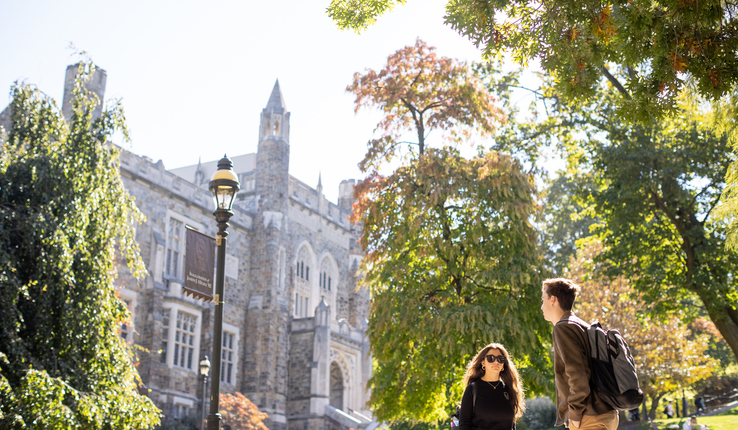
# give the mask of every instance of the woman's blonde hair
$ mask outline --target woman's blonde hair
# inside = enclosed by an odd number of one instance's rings
[[[488,352],[493,349],[499,349],[506,359],[500,377],[511,392],[512,396],[511,401],[515,415],[515,420],[519,419],[523,414],[525,410],[524,391],[520,377],[514,363],[511,359],[509,354],[503,345],[496,343],[491,343],[480,350],[476,357],[468,363],[464,381],[465,387],[472,383],[480,380],[485,373],[482,369],[482,365]]]

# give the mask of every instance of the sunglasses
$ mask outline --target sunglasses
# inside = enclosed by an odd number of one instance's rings
[[[496,359],[499,363],[505,363],[506,359],[504,355],[498,355],[500,356],[492,355],[486,355],[485,357],[488,363],[494,363]]]

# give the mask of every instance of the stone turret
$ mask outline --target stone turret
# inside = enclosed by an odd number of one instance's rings
[[[6,134],[9,134],[12,123],[11,121],[12,117],[12,110],[10,105],[0,112],[0,146],[3,142],[2,140],[7,137]]]
[[[93,121],[101,115],[103,107],[104,95],[106,87],[107,73],[104,69],[97,68],[86,85],[86,88],[97,96],[99,101],[93,112]],[[72,101],[74,82],[79,67],[79,63],[67,66],[65,77],[64,92],[62,106],[62,115],[68,122],[71,118],[72,112]],[[11,106],[7,106],[4,110],[0,111],[0,139],[10,131],[12,112]]]
[[[274,86],[266,107],[263,110],[261,116],[259,140],[269,139],[282,140],[289,143],[289,125],[290,113],[286,111],[286,106],[282,95],[278,80],[277,79]]]
[[[107,72],[101,68],[97,68],[86,84],[86,88],[98,97],[99,102],[93,112],[93,121],[98,118],[102,113],[107,77]],[[79,68],[79,63],[77,64],[69,65],[66,70],[62,108],[62,114],[67,121],[70,121],[72,114],[72,101],[74,85],[74,81]]]
[[[354,179],[350,179],[344,180],[339,184],[339,191],[338,206],[345,210],[350,211],[352,205],[354,201],[354,188],[356,183]]]
[[[259,306],[250,306],[247,312],[246,349],[249,353],[244,364],[244,376],[241,391],[271,417],[265,422],[271,430],[286,430],[286,398],[288,377],[287,366],[289,359],[289,338],[281,333],[289,333],[291,321],[290,291],[284,280],[283,272],[292,266],[286,264],[290,252],[285,245],[288,241],[286,229],[289,193],[289,117],[279,85],[278,80],[274,86],[266,106],[262,111],[255,170],[255,187],[257,202],[255,224],[260,227],[255,231],[253,241],[254,245],[250,273],[253,285],[249,301]]]
[[[260,134],[257,153],[256,170],[256,188],[259,193],[259,203],[261,211],[285,213],[287,206],[289,175],[289,123],[290,113],[286,111],[284,100],[277,79],[266,106],[262,111],[261,116]]]

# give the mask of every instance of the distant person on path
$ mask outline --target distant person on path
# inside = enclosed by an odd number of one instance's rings
[[[640,408],[635,408],[630,410],[629,411],[630,421],[640,421]]]
[[[590,346],[587,331],[589,324],[572,314],[572,307],[581,287],[569,279],[560,278],[543,280],[541,309],[545,319],[553,324],[554,365],[557,411],[556,426],[564,425],[571,429],[602,430],[616,430],[619,423],[618,412],[600,399],[596,392],[590,390],[590,381],[591,371],[589,362]]]
[[[673,406],[672,405],[672,401],[669,401],[667,405],[664,410],[664,412],[667,416],[669,418],[673,418],[674,414]]]
[[[697,414],[704,414],[706,411],[705,402],[703,397],[697,397],[696,399],[695,397],[695,402],[696,410]]]
[[[459,430],[510,430],[515,429],[516,420],[522,416],[525,409],[524,402],[524,392],[521,379],[516,368],[504,346],[495,342],[482,348],[476,356],[468,365],[464,380],[465,389],[459,411]]]

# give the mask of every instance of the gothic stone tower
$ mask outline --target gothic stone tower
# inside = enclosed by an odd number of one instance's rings
[[[369,292],[361,286],[356,271],[363,255],[357,241],[362,226],[349,222],[355,180],[341,182],[338,205],[326,200],[320,178],[316,188],[289,175],[290,151],[290,118],[277,82],[261,115],[256,152],[231,157],[242,185],[230,223],[225,285],[223,363],[220,377],[222,393],[241,392],[270,416],[266,423],[271,430],[374,430],[377,425],[366,406],[370,394],[365,389],[371,373],[371,360],[366,332],[369,307]],[[163,410],[167,424],[198,417],[208,404],[197,367],[198,360],[211,353],[213,345],[213,305],[182,294],[185,229],[188,225],[212,236],[215,232],[208,179],[217,168],[217,160],[166,170],[163,164],[121,149],[120,167],[122,180],[148,220],[135,231],[148,272],[145,281],[132,278],[123,261],[119,268],[120,296],[132,313],[131,320],[120,327],[121,335],[128,344],[140,345],[152,353],[142,354],[139,371],[151,399]],[[105,83],[102,73],[96,83]]]
[[[289,359],[290,305],[290,293],[286,273],[286,223],[289,177],[289,126],[290,114],[287,110],[277,80],[266,107],[262,110],[255,170],[256,210],[254,225],[259,227],[255,231],[252,249],[250,277],[253,285],[247,313],[247,327],[245,341],[246,354],[242,392],[270,416],[267,425],[271,430],[286,430],[287,363]]]

